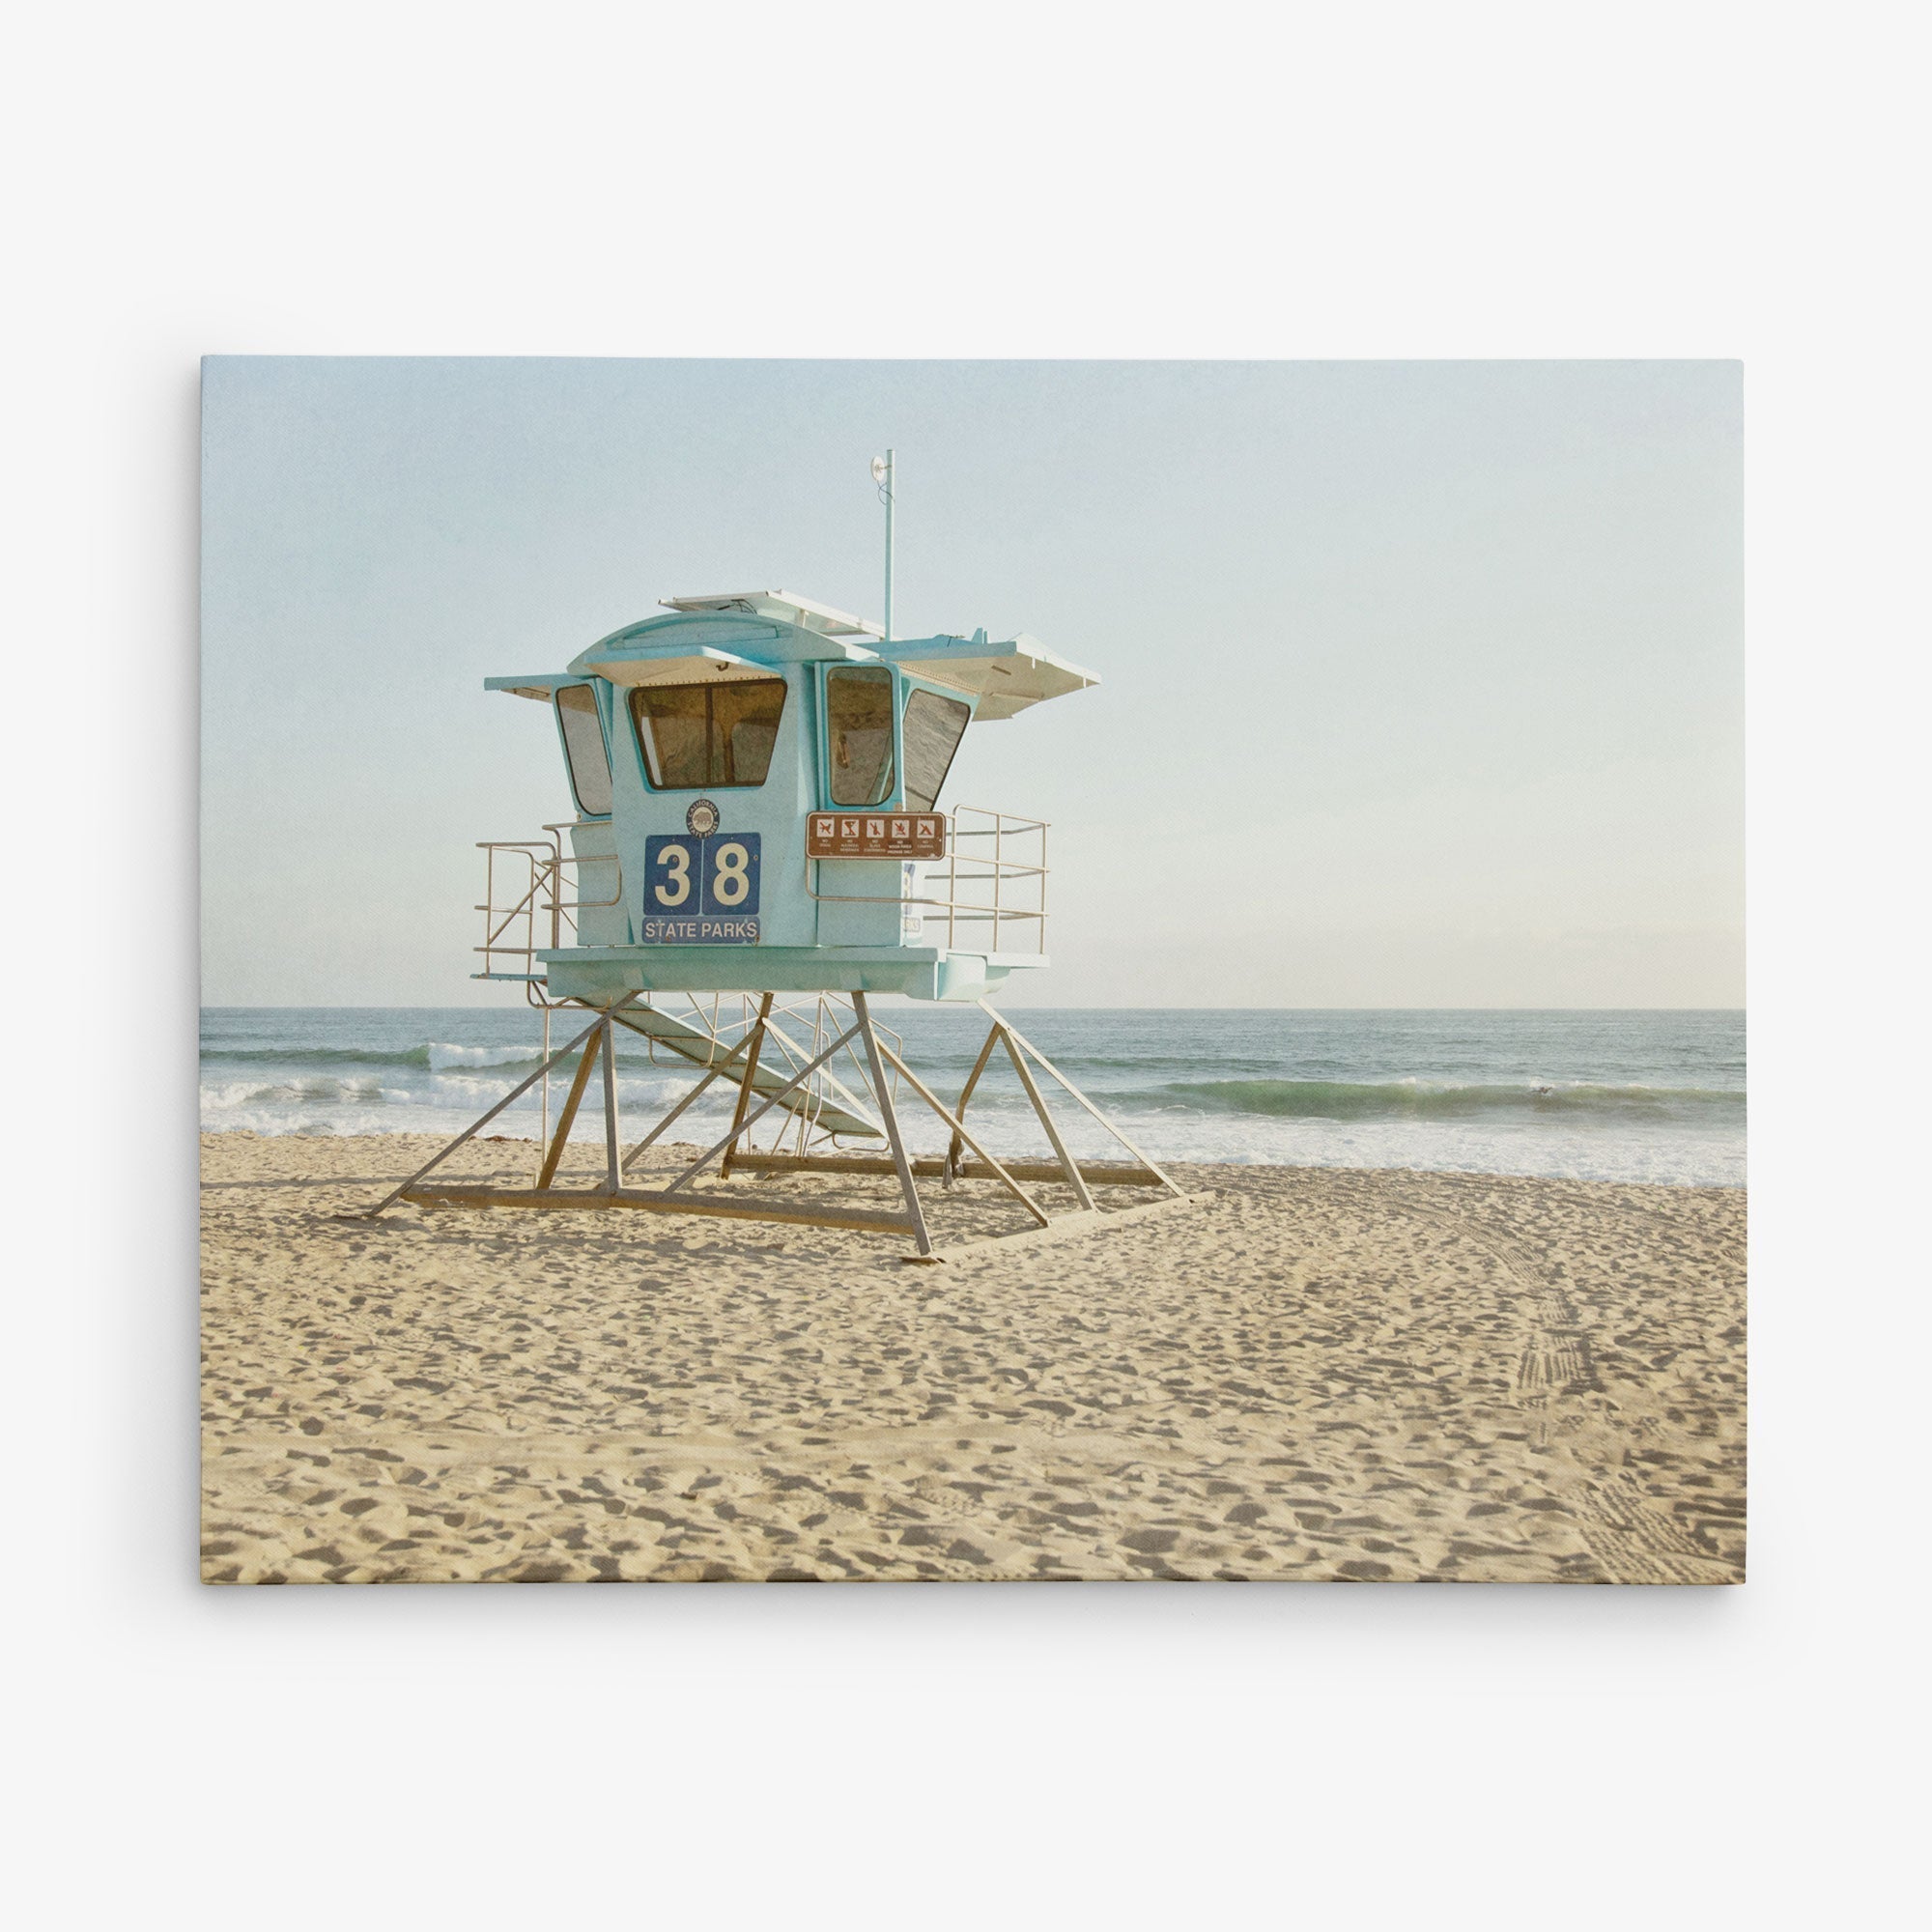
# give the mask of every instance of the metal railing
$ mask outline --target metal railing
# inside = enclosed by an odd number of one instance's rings
[[[483,972],[475,977],[533,980],[543,977],[535,967],[534,952],[578,943],[579,912],[619,906],[623,896],[621,862],[616,855],[577,855],[563,851],[561,836],[568,823],[544,826],[548,838],[477,842],[486,855],[486,899],[473,909],[485,915],[485,943],[471,950],[482,955]],[[582,898],[582,872],[569,882],[565,867],[610,866],[615,875],[610,897]],[[574,882],[576,896],[568,895]]]
[[[962,928],[990,927],[989,931],[969,930],[965,936],[984,943],[985,952],[1045,951],[1048,822],[960,805],[950,815],[945,858],[933,861],[806,861],[806,881],[809,896],[822,903],[898,904],[903,931],[910,916],[922,924],[944,925],[947,950],[958,945]],[[900,889],[896,894],[867,895],[819,892],[816,867],[826,863],[890,863],[900,867]],[[909,866],[920,890],[907,891]]]

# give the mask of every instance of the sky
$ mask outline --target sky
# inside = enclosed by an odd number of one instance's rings
[[[1031,634],[1103,682],[967,734],[944,798],[1051,820],[1050,969],[1014,978],[1004,1003],[1018,1007],[1730,1008],[1744,1004],[1742,368],[1737,362],[997,362],[214,357],[203,365],[203,998],[206,1005],[497,1005],[516,995],[470,980],[484,838],[518,838],[572,811],[550,718],[537,705],[481,689],[487,675],[552,670],[670,595],[781,587],[877,620],[883,604],[883,518],[868,463],[896,448],[895,632]]]

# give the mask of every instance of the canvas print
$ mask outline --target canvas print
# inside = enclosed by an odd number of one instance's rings
[[[204,366],[203,1577],[208,1583],[1121,1580],[1718,1584],[1745,1576],[1745,1086],[1742,912],[1741,371],[1731,362],[1080,363],[212,357]]]

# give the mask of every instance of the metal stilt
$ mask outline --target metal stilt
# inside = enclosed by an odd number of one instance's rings
[[[365,1211],[368,1218],[379,1214],[399,1200],[413,1186],[495,1120],[549,1072],[554,1065],[589,1038],[596,1032],[600,1019],[544,1061],[539,1069],[521,1083],[383,1200]],[[636,995],[626,995],[626,1004]]]
[[[849,994],[852,1024],[835,1035],[821,1005],[811,1021],[810,1057],[780,1026],[771,992],[733,1021],[698,1010],[700,1030],[670,1035],[653,1012],[624,1013],[636,992],[591,1013],[590,1024],[369,1212],[373,1216],[399,1200],[439,1205],[562,1209],[609,1208],[899,1234],[913,1239],[906,1261],[938,1262],[965,1252],[937,1246],[916,1183],[922,1175],[946,1181],[994,1179],[1027,1210],[1031,1229],[968,1245],[980,1249],[1077,1236],[1199,1203],[1151,1161],[1050,1062],[982,1001],[991,1027],[955,1106],[949,1108],[897,1051],[897,1037],[877,1024],[864,991]],[[436,1183],[434,1170],[574,1053],[578,1057],[564,1103],[550,1129],[535,1187]],[[627,1155],[622,1152],[615,1062],[616,1031],[620,1026],[657,1044],[675,1037],[678,1052],[700,1067],[699,1076]],[[1004,1049],[1054,1151],[1053,1162],[999,1160],[966,1122],[965,1112],[996,1050]],[[714,1161],[723,1179],[738,1171],[889,1176],[897,1181],[904,1211],[895,1212],[693,1187]],[[721,1079],[736,1088],[730,1128],[665,1185],[646,1189],[625,1183],[630,1166]],[[1065,1090],[1134,1156],[1134,1165],[1081,1162],[1073,1157],[1033,1069],[1037,1066]],[[596,1063],[602,1062],[605,1167],[598,1185],[555,1184]],[[945,1158],[910,1156],[894,1094],[900,1080],[950,1132]],[[756,1151],[753,1128],[780,1105],[800,1119],[799,1152]],[[1093,1190],[1102,1185],[1165,1189],[1167,1201],[1102,1212]],[[1073,1191],[1077,1211],[1050,1213],[1022,1182],[1061,1181]],[[889,1157],[840,1151],[840,1136],[875,1132],[885,1141]],[[848,1052],[867,1095],[864,1100],[830,1072],[831,1062]],[[798,1065],[781,1080],[774,1064],[759,1089],[761,1055],[766,1042]],[[745,1027],[727,1051],[722,1026]],[[813,1143],[834,1152],[805,1151]]]
[[[538,1178],[537,1186],[539,1191],[550,1187],[560,1163],[600,1047],[606,1023],[601,1021],[589,1035],[559,1117],[555,1132]]]
[[[750,1043],[750,1035],[732,1049],[724,1061],[709,1068],[623,1159],[620,1165],[620,1173],[628,1170],[633,1162],[662,1136],[703,1094],[710,1086],[726,1072],[731,1065]]]
[[[1016,1047],[1009,1034],[1002,1026],[997,1033],[1067,1179],[1084,1210],[1094,1210],[1096,1205],[1077,1165],[1070,1153],[1027,1065],[1024,1054]]]
[[[977,1003],[999,1026],[1013,1042],[1027,1054],[1147,1169],[1158,1177],[1161,1183],[1174,1195],[1186,1198],[1184,1191],[1164,1173],[1041,1052],[1014,1029],[982,999]]]
[[[605,1106],[606,1183],[608,1191],[614,1194],[621,1185],[619,1155],[619,1132],[614,1062],[614,1027],[608,1017],[602,1022],[603,1078]]]
[[[965,1143],[1026,1208],[1039,1225],[1045,1225],[1051,1218],[1018,1183],[1009,1172],[980,1145],[965,1128],[959,1118],[948,1110],[892,1049],[879,1048],[915,1092]]]
[[[731,1173],[738,1135],[743,1129],[746,1113],[751,1101],[774,995],[767,991],[761,999],[756,1021],[750,1034],[752,1045],[734,1114],[732,1136],[725,1149],[721,1165],[721,1179],[728,1179]]]
[[[765,1100],[757,1110],[733,1127],[727,1135],[707,1149],[675,1179],[665,1191],[671,1193],[683,1188],[715,1158],[724,1151],[740,1134],[748,1131],[774,1106],[806,1081],[812,1072],[861,1030],[857,1025],[843,1034],[814,1061],[802,1069]]]
[[[968,1104],[988,1063],[1002,1029],[997,1021],[988,1035],[962,1089],[956,1108],[957,1114],[963,1119]],[[957,1177],[959,1156],[963,1146],[963,1134],[956,1129],[950,1143],[947,1163],[949,1180]]]
[[[933,1247],[910,1165],[901,1140],[890,1087],[882,1061],[880,1046],[872,1025],[865,992],[854,991],[852,998],[858,1028],[863,1037],[889,1146],[914,1233],[916,1252],[923,1257],[931,1255]]]

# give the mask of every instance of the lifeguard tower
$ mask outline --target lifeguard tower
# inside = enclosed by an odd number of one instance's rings
[[[826,1225],[910,1236],[913,1260],[939,1260],[917,1181],[995,1180],[1027,1210],[1031,1237],[1081,1234],[1191,1200],[988,1003],[1015,972],[1045,965],[1046,824],[942,800],[964,732],[1098,682],[1025,635],[891,638],[879,627],[782,590],[668,598],[662,613],[613,631],[558,671],[491,677],[486,686],[549,708],[576,812],[533,839],[488,842],[478,979],[520,982],[545,1016],[542,1065],[384,1201],[531,1208],[613,1208]],[[945,1100],[905,1062],[901,1039],[873,1016],[868,995],[980,1005],[990,1028],[963,1091]],[[444,1161],[540,1082],[544,1089],[541,1166],[530,1188],[462,1186],[430,1179]],[[1008,1058],[1055,1154],[1051,1162],[1002,1161],[978,1139],[965,1117],[995,1051]],[[615,1043],[620,1030],[699,1077],[628,1151],[619,1133]],[[736,1093],[730,1130],[661,1186],[632,1184],[634,1165],[715,1082]],[[897,1179],[898,1211],[753,1194],[706,1180],[739,1173],[874,1175]],[[557,1173],[590,1081],[601,1065],[605,1152],[600,1185],[558,1185]],[[1045,1098],[1054,1086],[1109,1129],[1128,1161],[1076,1161]],[[906,1094],[936,1114],[951,1137],[943,1158],[912,1158],[899,1128]],[[1155,1202],[1102,1211],[1094,1187],[1151,1188]],[[1052,1215],[1029,1188],[1052,1181],[1070,1188],[1076,1208]],[[552,1015],[563,1009],[589,1022],[553,1052]],[[573,1058],[567,1092],[552,1129],[548,1082]]]

